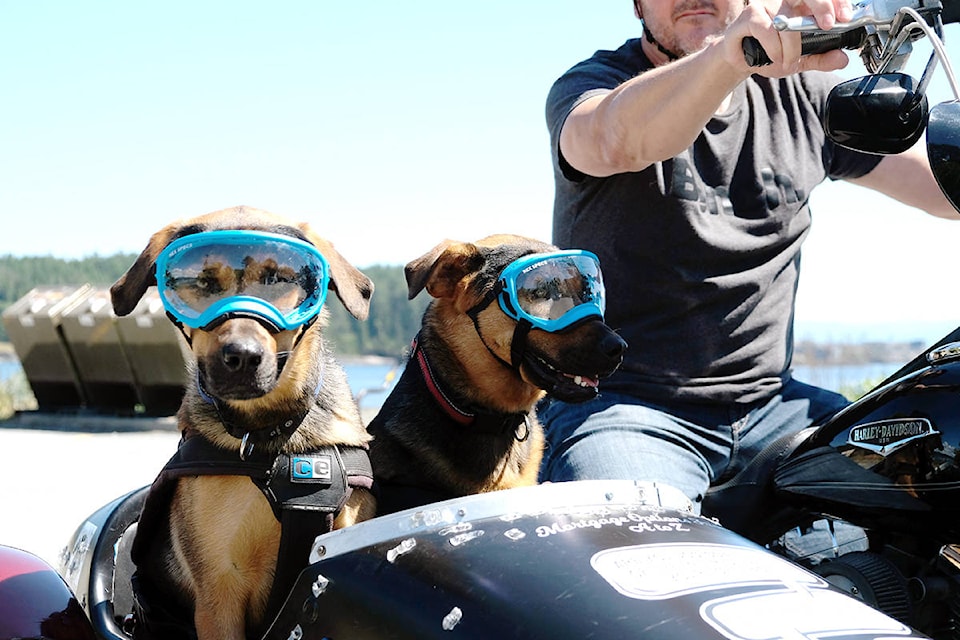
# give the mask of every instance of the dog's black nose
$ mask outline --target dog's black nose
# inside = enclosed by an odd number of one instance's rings
[[[603,354],[612,359],[617,359],[621,358],[628,345],[617,333],[609,332],[601,342],[599,348]]]
[[[244,370],[255,369],[259,366],[263,358],[263,349],[259,342],[255,340],[246,340],[244,341],[235,341],[225,344],[221,349],[221,359],[226,369],[232,372],[239,372]]]

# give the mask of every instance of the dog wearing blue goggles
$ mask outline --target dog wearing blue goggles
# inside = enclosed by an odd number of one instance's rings
[[[374,284],[308,225],[252,207],[239,206],[172,222],[154,233],[129,270],[110,288],[114,312],[121,317],[134,311],[151,285],[156,285],[170,319],[177,325],[188,347],[186,382],[176,421],[182,436],[179,449],[148,492],[132,555],[139,585],[137,627],[148,637],[188,636],[208,638],[262,636],[295,583],[314,535],[373,517],[377,513],[367,446],[370,439],[345,373],[325,339],[321,319],[330,290],[355,319],[366,319]],[[271,556],[266,549],[285,550]]]
[[[406,267],[410,298],[425,287],[435,299],[424,318],[422,335],[427,328],[465,321],[473,326],[474,338],[462,334],[455,340],[452,336],[445,339],[465,353],[469,342],[490,353],[496,362],[512,370],[528,383],[573,403],[596,396],[598,380],[610,374],[619,366],[626,343],[604,323],[605,291],[598,256],[586,250],[562,250],[550,244],[519,236],[502,234],[487,237],[475,243],[445,241]]]
[[[226,318],[244,315],[260,318],[279,330],[293,330],[314,319],[324,304],[330,279],[328,262],[312,244],[290,236],[251,230],[215,230],[184,236],[170,243],[156,259],[156,280],[161,299],[167,312],[177,321],[191,328],[207,328]]]
[[[471,243],[446,240],[404,266],[410,300],[425,290],[433,298],[426,308],[405,369],[375,418],[366,425],[373,438],[370,454],[379,490],[379,513],[397,511],[456,496],[536,484],[545,437],[535,409],[546,393],[564,402],[586,402],[598,396],[600,381],[618,369],[627,343],[603,321],[604,287],[597,256],[587,251],[565,250],[535,239],[510,234],[496,234]]]

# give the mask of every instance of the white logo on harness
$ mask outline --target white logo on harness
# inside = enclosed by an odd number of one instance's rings
[[[291,481],[296,482],[324,481],[328,482],[332,480],[332,471],[333,465],[331,456],[327,455],[312,457],[293,457],[291,460]]]

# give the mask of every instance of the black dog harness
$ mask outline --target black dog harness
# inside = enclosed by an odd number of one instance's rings
[[[177,451],[164,467],[150,488],[140,518],[131,554],[133,561],[139,565],[150,550],[150,543],[166,522],[173,493],[179,478],[186,476],[214,475],[223,476],[247,476],[264,495],[282,528],[276,570],[263,624],[269,626],[306,563],[315,537],[332,530],[334,521],[354,488],[372,489],[373,475],[366,447],[328,446],[304,453],[290,454],[270,454],[260,450],[252,451],[245,460],[238,457],[237,452],[220,448],[198,435],[188,435],[183,438]],[[137,630],[156,629],[169,639],[174,629],[180,630],[176,637],[196,638],[191,615],[159,592],[148,588],[135,579],[134,588],[137,604]],[[150,620],[152,613],[165,620]],[[143,637],[162,637],[148,632]],[[182,618],[175,623],[170,617]]]

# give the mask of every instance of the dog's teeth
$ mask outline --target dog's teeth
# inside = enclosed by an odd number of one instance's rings
[[[593,378],[581,375],[568,374],[564,373],[563,376],[578,386],[586,388],[594,388],[598,386],[598,381]]]

